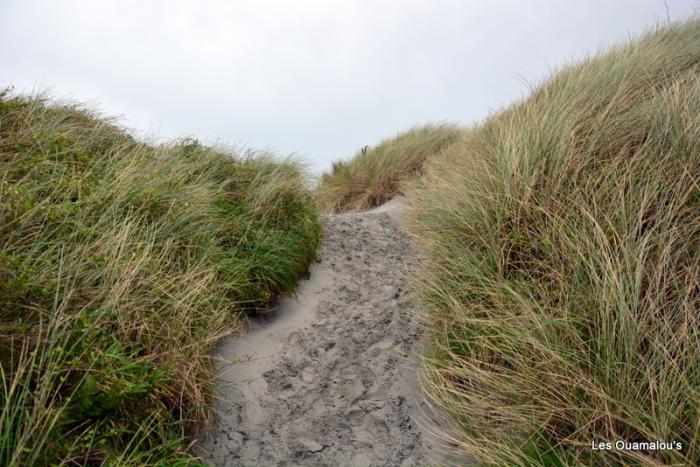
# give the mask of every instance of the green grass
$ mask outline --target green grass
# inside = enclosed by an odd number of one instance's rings
[[[188,435],[207,418],[212,374],[210,351],[214,340],[237,327],[237,317],[244,311],[261,309],[278,294],[291,292],[313,258],[320,238],[320,227],[303,169],[293,161],[278,161],[265,154],[234,155],[187,140],[156,147],[138,142],[108,120],[78,106],[53,103],[41,97],[19,97],[0,92],[0,465],[184,465],[196,462],[189,452]]]
[[[653,464],[700,465],[700,21],[666,27],[562,70],[526,98],[469,130],[463,138],[448,147],[428,165],[426,172],[406,189],[414,205],[409,215],[410,227],[427,260],[415,279],[433,346],[427,357],[425,387],[431,399],[449,415],[449,427],[444,434],[484,465],[594,465]],[[682,442],[681,451],[593,451],[590,443],[616,440]]]
[[[426,162],[444,148],[454,142],[461,136],[462,132],[457,126],[450,124],[419,126],[382,142],[376,147],[365,147],[348,162],[342,161],[334,162],[331,173],[324,173],[315,194],[318,206],[325,211],[334,212],[357,209],[366,209],[379,205],[400,193],[401,182],[421,172]]]

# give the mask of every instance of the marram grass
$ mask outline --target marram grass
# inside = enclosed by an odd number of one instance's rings
[[[182,465],[196,462],[188,450],[188,434],[207,417],[211,377],[210,349],[216,338],[236,328],[236,318],[242,311],[263,308],[275,295],[291,291],[314,257],[321,231],[302,167],[291,161],[278,161],[264,154],[233,155],[187,140],[156,147],[139,143],[108,121],[78,106],[57,104],[40,97],[21,97],[0,93],[0,465]]]
[[[421,172],[427,161],[461,136],[462,132],[455,124],[440,124],[416,127],[384,141],[375,147],[364,147],[349,162],[341,161],[335,162],[330,173],[324,173],[315,194],[318,206],[325,211],[334,212],[375,207],[390,199],[401,192],[400,186],[401,182]]]
[[[444,434],[482,465],[700,465],[700,22],[694,20],[656,30],[641,38],[563,69],[529,96],[478,125],[436,157],[406,191],[413,202],[409,225],[427,260],[415,279],[432,345],[426,361],[425,389],[432,400],[447,413],[449,425]],[[593,450],[592,443],[620,441],[644,443],[680,443],[683,449]]]

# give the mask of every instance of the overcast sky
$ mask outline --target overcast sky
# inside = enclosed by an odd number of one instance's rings
[[[205,142],[221,142],[240,147],[269,148],[283,155],[295,153],[309,161],[317,172],[327,168],[332,160],[351,156],[360,146],[371,145],[417,123],[447,120],[470,124],[526,93],[529,85],[540,81],[554,67],[645,30],[651,25],[689,16],[700,4],[697,0],[482,0],[368,1],[112,0],[0,0],[0,87],[12,85],[21,92],[50,88],[53,96],[90,103],[106,114],[120,116],[121,123],[141,135],[160,137],[194,136]]]

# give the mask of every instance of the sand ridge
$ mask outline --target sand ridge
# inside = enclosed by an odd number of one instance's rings
[[[405,275],[419,260],[399,224],[404,201],[397,200],[371,212],[323,216],[324,242],[320,251],[320,261],[312,266],[309,280],[302,281],[295,298],[284,299],[269,316],[248,320],[246,334],[225,339],[216,351],[221,363],[215,426],[202,440],[201,452],[212,465],[370,465],[403,466],[434,464],[442,455],[421,425],[422,402],[415,372],[421,347],[419,327],[415,318],[416,306],[405,280]]]

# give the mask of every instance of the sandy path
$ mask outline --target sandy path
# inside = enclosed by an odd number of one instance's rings
[[[409,294],[403,275],[418,260],[405,235],[398,226],[402,202],[396,201],[372,212],[324,216],[325,240],[320,252],[320,262],[312,266],[310,279],[301,283],[296,298],[283,300],[275,311],[266,317],[248,321],[246,335],[229,337],[217,350],[222,363],[218,390],[221,398],[216,407],[217,420],[213,429],[203,440],[202,452],[211,463],[217,465],[389,465],[404,466],[443,463],[444,458],[423,430],[421,397],[416,378],[416,362],[420,348],[418,327],[414,322],[415,305]]]

